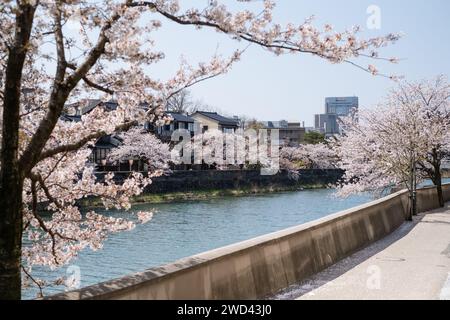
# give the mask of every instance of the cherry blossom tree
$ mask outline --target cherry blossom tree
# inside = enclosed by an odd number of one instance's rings
[[[419,154],[423,154],[424,148],[419,152],[415,144],[420,134],[419,122],[420,116],[412,113],[412,109],[406,108],[400,112],[395,105],[382,105],[370,110],[360,110],[355,118],[342,119],[343,135],[336,137],[331,143],[339,158],[339,167],[345,171],[342,182],[338,186],[338,195],[344,197],[356,193],[370,192],[379,195],[394,187],[402,186],[410,189],[411,195],[414,189],[411,185],[413,174],[412,168]]]
[[[116,185],[111,175],[102,183],[96,180],[92,170],[85,167],[90,145],[99,137],[127,130],[148,121],[161,124],[167,121],[162,112],[169,98],[194,84],[227,72],[240,57],[241,51],[237,51],[230,57],[213,56],[210,61],[194,66],[184,60],[175,75],[167,80],[158,80],[149,75],[147,67],[164,58],[164,53],[155,50],[152,35],[165,21],[181,25],[213,29],[236,40],[259,46],[276,54],[293,53],[309,54],[320,57],[332,63],[351,63],[370,73],[383,75],[373,66],[356,65],[355,59],[362,56],[378,60],[384,59],[377,53],[380,48],[398,40],[399,35],[395,34],[368,39],[358,39],[359,27],[337,33],[329,24],[322,29],[313,26],[313,19],[308,19],[299,25],[289,24],[284,27],[272,21],[273,1],[264,0],[261,12],[242,11],[234,12],[217,1],[210,1],[206,7],[182,8],[177,0],[136,1],[132,0],[69,0],[4,0],[0,5],[0,108],[1,118],[0,221],[0,299],[20,299],[22,270],[31,280],[31,266],[38,264],[54,268],[66,263],[85,247],[98,249],[108,233],[131,228],[133,224],[129,220],[114,219],[91,212],[83,217],[76,204],[79,199],[89,196],[99,196],[107,207],[130,208],[130,196],[137,195],[150,180],[139,174],[134,174],[122,185]],[[80,123],[67,123],[61,120],[66,103],[94,95],[106,100],[113,95],[119,104],[118,110],[107,112],[99,108],[83,118]],[[44,219],[40,214],[39,207],[43,204],[51,219]],[[25,233],[33,244],[22,249],[22,240]],[[140,214],[141,220],[148,220],[149,215]],[[143,101],[149,108],[141,108]],[[392,63],[396,59],[385,58]]]
[[[415,195],[417,182],[429,177],[438,188],[439,204],[443,205],[440,168],[441,160],[448,156],[449,144],[449,86],[444,77],[440,76],[431,81],[407,82],[400,83],[398,88],[392,90],[383,103],[373,109],[363,110],[356,115],[343,120],[344,134],[331,143],[340,158],[339,166],[345,170],[344,180],[339,187],[338,195],[345,196],[350,194],[370,191],[380,193],[390,188],[400,186],[408,188],[412,200],[411,205],[412,214],[416,213]]]
[[[441,167],[442,161],[450,159],[450,86],[445,76],[439,75],[433,79],[407,83],[402,84],[401,89],[397,97],[399,103],[411,103],[411,101],[415,101],[420,105],[423,110],[423,122],[427,127],[428,138],[427,143],[427,153],[423,160],[418,162],[418,169],[421,174],[432,181],[437,189],[439,205],[443,208],[444,202],[442,187],[442,182]]]
[[[298,179],[298,169],[332,169],[336,168],[338,159],[336,153],[331,147],[324,143],[320,143],[318,144],[311,144],[301,145],[297,147],[285,147],[281,149],[280,156],[280,168],[288,171],[291,177]]]
[[[121,161],[138,160],[142,161],[146,164],[148,172],[153,176],[159,176],[168,171],[169,173],[170,149],[168,144],[164,143],[153,134],[146,132],[140,128],[133,128],[119,135],[122,140],[122,144],[119,147],[112,149],[108,156],[108,161],[112,162]]]
[[[172,158],[172,162],[176,164],[192,164],[193,159],[195,164],[205,164],[213,166],[217,170],[226,170],[234,166],[240,166],[243,168],[249,165],[255,165],[268,166],[269,163],[267,154],[260,156],[258,135],[255,130],[236,130],[236,132],[229,132],[225,133],[216,129],[210,129],[202,133],[196,132],[192,138],[188,130],[183,129],[175,131],[173,138],[173,142],[177,142],[171,151]],[[183,136],[181,143],[178,139]]]

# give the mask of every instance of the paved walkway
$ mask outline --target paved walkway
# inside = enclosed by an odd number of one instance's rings
[[[275,299],[297,299],[301,300],[318,299],[324,300],[331,299],[427,299],[450,299],[450,202],[445,208],[433,211],[415,218],[413,222],[404,223],[400,228],[387,237],[343,260],[322,272],[299,284],[292,286],[275,297]]]

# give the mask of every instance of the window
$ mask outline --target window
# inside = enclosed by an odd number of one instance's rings
[[[96,162],[99,163],[103,160],[107,158],[107,154],[109,153],[109,149],[97,148],[95,154]]]
[[[223,128],[223,132],[226,133],[234,133],[234,128]]]
[[[202,131],[202,133],[206,133],[204,132],[208,131],[208,126],[203,126]]]
[[[188,130],[192,132],[194,131],[194,123],[188,123]]]
[[[170,131],[174,131],[174,123],[171,123],[170,126]]]
[[[178,129],[185,129],[186,127],[185,128],[185,123],[183,122],[179,122],[178,125]]]
[[[328,107],[327,113],[331,114],[335,114],[336,112],[336,106],[331,105],[329,106]]]

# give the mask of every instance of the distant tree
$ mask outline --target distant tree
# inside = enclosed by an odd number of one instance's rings
[[[338,194],[345,196],[350,194],[370,191],[375,192],[383,191],[392,187],[403,186],[409,189],[411,201],[411,216],[417,213],[416,206],[416,186],[418,181],[430,178],[437,188],[439,205],[444,206],[441,182],[441,161],[448,157],[450,149],[450,87],[445,77],[439,76],[433,81],[420,81],[416,83],[404,82],[394,89],[378,107],[368,110],[360,110],[357,115],[358,119],[344,118],[343,123],[344,134],[330,143],[339,155],[340,159],[340,167],[346,171],[342,185],[339,187]]]
[[[171,112],[183,114],[187,114],[192,112],[192,108],[194,107],[194,102],[191,95],[190,91],[189,91],[185,89],[175,94],[168,99],[166,103],[166,111]]]
[[[305,133],[304,138],[305,143],[308,144],[315,144],[324,143],[325,141],[325,135],[315,131],[312,131]]]
[[[223,114],[219,109],[214,106],[208,104],[200,100],[195,100],[197,101],[194,101],[189,111],[189,114],[192,114],[198,111],[213,112],[217,112]]]
[[[285,147],[281,149],[281,164],[284,169],[329,169],[336,168],[338,159],[334,150],[326,144],[318,144],[314,145],[301,145],[298,147]]]
[[[248,120],[245,125],[245,129],[250,129],[259,130],[264,128],[265,127],[263,123],[260,122],[255,119],[250,119],[252,120]]]
[[[280,150],[280,165],[281,169],[287,170],[290,176],[296,179],[299,177],[298,170],[301,169],[333,169],[337,167],[338,161],[336,151],[326,144],[322,143],[316,144],[301,145],[298,147],[285,147]]]
[[[169,144],[164,143],[153,134],[145,132],[140,128],[133,128],[128,131],[121,133],[120,136],[123,142],[119,147],[113,149],[108,156],[108,160],[112,162],[119,161],[140,160],[147,164],[148,172],[150,176],[159,176],[166,172],[169,170],[170,153]]]

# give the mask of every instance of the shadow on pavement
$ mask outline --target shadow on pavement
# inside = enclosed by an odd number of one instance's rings
[[[328,268],[301,282],[293,285],[279,292],[275,295],[267,298],[271,300],[290,300],[299,298],[323,286],[337,278],[373,256],[387,248],[410,233],[417,224],[421,223],[426,214],[427,216],[438,213],[442,213],[443,208],[420,214],[415,217],[412,222],[405,221],[400,227],[389,235],[345,258]],[[390,259],[401,262],[401,258],[394,257],[390,258],[386,257],[386,259]],[[450,208],[450,204],[446,204],[446,209]],[[440,223],[440,221],[436,219],[435,223]]]

